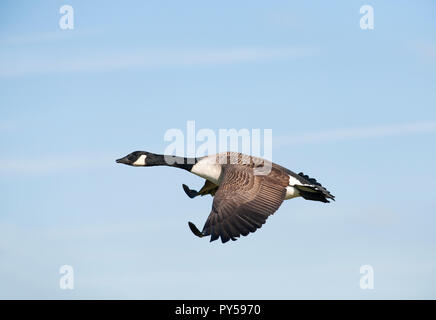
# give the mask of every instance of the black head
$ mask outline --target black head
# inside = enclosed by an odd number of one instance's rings
[[[120,163],[132,166],[147,166],[152,165],[154,164],[156,159],[156,155],[145,151],[135,151],[122,158],[116,160],[116,163]]]

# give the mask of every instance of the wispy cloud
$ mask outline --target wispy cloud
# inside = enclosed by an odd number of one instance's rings
[[[436,44],[428,42],[426,43],[421,43],[417,45],[416,46],[416,50],[417,48],[419,54],[427,61],[432,62],[436,62]]]
[[[27,45],[39,44],[43,44],[51,42],[68,41],[75,39],[82,39],[87,37],[94,36],[98,35],[102,33],[100,30],[81,30],[67,31],[59,29],[60,30],[49,32],[39,33],[25,34],[21,34],[9,35],[0,37],[0,46],[5,47]]]
[[[0,175],[31,174],[45,174],[66,171],[90,169],[101,167],[110,166],[114,164],[115,157],[100,155],[91,155],[72,155],[68,156],[64,155],[37,156],[33,157],[26,157],[0,158]]]
[[[340,141],[353,140],[374,138],[398,135],[403,135],[423,133],[432,133],[436,132],[436,121],[431,122],[423,122],[403,124],[398,124],[384,125],[365,127],[359,127],[342,129],[302,133],[286,136],[280,136],[274,139],[274,147],[278,146],[313,143]]]
[[[341,141],[352,141],[362,139],[378,138],[399,135],[408,135],[415,134],[436,133],[436,121],[431,122],[423,122],[403,124],[396,124],[365,127],[350,128],[324,131],[301,133],[285,136],[273,137],[273,146],[278,147],[288,145],[297,145],[315,143],[321,143]],[[23,159],[19,157],[5,159],[0,158],[0,175],[23,174],[45,174],[63,171],[83,170],[96,168],[107,167],[114,165],[115,156],[111,155],[76,155],[67,156],[63,155],[55,155],[35,157],[30,160],[27,158]]]
[[[81,57],[73,56],[69,58],[58,59],[50,58],[36,58],[31,56],[25,57],[12,57],[8,59],[3,59],[0,63],[0,76],[15,76],[65,73],[91,71],[95,72],[125,69],[200,66],[232,64],[253,62],[292,59],[309,56],[316,53],[317,49],[312,47],[298,46],[270,48],[247,47],[239,48],[204,49],[188,50],[146,50],[139,52],[120,53],[116,54],[96,53]]]
[[[0,122],[0,132],[10,131],[11,130],[15,128],[16,127],[12,124],[7,122]]]

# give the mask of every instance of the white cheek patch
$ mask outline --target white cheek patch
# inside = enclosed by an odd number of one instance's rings
[[[133,166],[145,166],[145,160],[147,156],[145,155],[141,155],[133,164]]]

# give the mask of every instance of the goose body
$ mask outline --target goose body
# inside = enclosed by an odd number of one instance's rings
[[[192,173],[205,179],[219,186],[221,173],[222,173],[222,166],[218,163],[216,163],[214,156],[209,156],[201,159],[192,167],[191,172]]]
[[[161,165],[177,167],[188,171],[206,180],[205,185],[198,191],[192,190],[183,184],[184,192],[191,198],[209,194],[214,197],[212,209],[201,232],[193,223],[189,222],[189,226],[194,234],[200,237],[210,236],[210,242],[220,238],[223,243],[234,240],[241,235],[245,236],[261,227],[269,216],[278,210],[283,201],[297,197],[302,197],[307,200],[326,202],[335,198],[319,182],[302,173],[297,174],[288,169],[264,159],[233,152],[227,152],[199,158],[186,158],[171,156],[159,155],[143,151],[136,151],[115,162],[135,166],[156,166]]]

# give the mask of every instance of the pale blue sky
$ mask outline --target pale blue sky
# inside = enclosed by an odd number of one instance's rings
[[[0,298],[280,298],[436,298],[436,171],[435,167],[436,111],[436,4],[431,1],[315,1],[308,3],[285,1],[168,1],[68,1],[1,1],[0,10]],[[186,120],[195,120],[197,128],[256,128],[273,130],[273,160],[289,169],[316,177],[337,197],[336,203],[326,204],[298,199],[285,202],[258,232],[226,245],[196,238],[186,226],[189,219],[201,227],[210,211],[212,198],[188,199],[181,188],[182,182],[199,189],[202,179],[173,168],[132,168],[115,164],[113,160],[137,149],[160,153],[168,144],[162,137],[170,127],[185,130]],[[75,11],[75,30],[61,30],[58,25],[60,6],[70,3]],[[59,266],[69,264],[75,270],[75,289],[71,291],[59,289]],[[372,264],[375,274],[375,290],[359,289],[360,265]],[[375,12],[375,30],[360,30],[360,5],[371,4]]]

